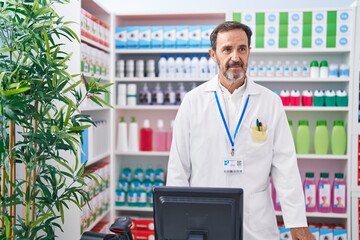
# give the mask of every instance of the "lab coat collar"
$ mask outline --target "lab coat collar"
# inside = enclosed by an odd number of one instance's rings
[[[259,94],[259,90],[257,84],[255,83],[247,76],[247,83],[245,91],[245,94],[252,95],[254,95]],[[209,92],[213,92],[217,90],[218,90],[219,86],[218,79],[218,74],[212,78],[208,83],[204,91]]]

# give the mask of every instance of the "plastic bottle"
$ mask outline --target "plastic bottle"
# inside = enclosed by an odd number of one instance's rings
[[[132,152],[135,152],[139,151],[139,139],[138,124],[135,117],[131,117],[131,121],[129,125],[129,137],[128,146],[128,150]]]
[[[349,77],[350,72],[349,67],[349,65],[347,64],[341,64],[340,67],[339,73],[339,77],[343,77],[344,78]]]
[[[162,105],[164,102],[164,95],[162,91],[161,90],[160,83],[157,83],[155,89],[152,93],[152,104],[155,105]]]
[[[135,106],[137,103],[137,85],[135,84],[127,84],[127,105],[130,106]]]
[[[144,83],[143,88],[139,93],[139,103],[143,105],[150,105],[151,103],[151,93],[148,89],[148,87],[147,83]]]
[[[293,125],[293,121],[292,120],[288,120],[289,127],[291,132],[292,137],[295,143],[294,132]]]
[[[128,145],[127,128],[127,124],[124,118],[125,117],[121,117],[119,122],[118,125],[118,130],[117,137],[118,135],[117,142],[117,150],[123,152],[129,151],[128,150]]]
[[[143,125],[143,126],[140,130],[140,151],[152,151],[153,146],[152,142],[153,138],[153,131],[150,127],[150,121],[147,119],[145,119]]]
[[[324,106],[325,104],[325,94],[323,90],[315,90],[314,94],[313,99],[314,106]]]
[[[335,176],[332,187],[332,212],[337,213],[346,213],[346,206],[347,200],[346,196],[347,192],[346,181],[343,173],[335,173]]]
[[[160,78],[165,78],[167,75],[167,60],[165,55],[161,55],[159,60],[158,63],[158,71],[159,69],[158,76]]]
[[[312,106],[313,104],[313,94],[311,90],[304,90],[302,93],[301,100],[302,98],[302,106]]]
[[[299,90],[291,90],[290,95],[290,102],[291,106],[300,106],[301,99],[300,92]]]
[[[305,202],[306,212],[315,212],[317,207],[317,204],[316,199],[317,201],[316,193],[317,189],[316,188],[316,183],[313,172],[308,172],[305,174],[304,187],[304,194]]]
[[[174,105],[176,102],[176,94],[174,90],[173,92],[172,85],[171,83],[168,83],[168,86],[166,92],[165,90],[164,99],[164,104],[167,105]]]
[[[313,60],[310,64],[310,78],[319,78],[320,75],[319,64],[317,60]]]
[[[142,168],[138,167],[134,170],[134,179],[136,179],[140,181],[141,183],[144,179],[144,174],[145,176],[144,171]]]
[[[305,59],[302,63],[301,72],[301,76],[306,78],[310,77],[310,72],[309,68],[308,63]]]
[[[172,136],[173,134],[172,130],[173,128],[174,120],[171,120],[170,127],[166,133],[166,151],[170,151],[172,140]]]
[[[280,97],[282,101],[284,107],[285,106],[289,106],[290,104],[290,92],[287,90],[281,90],[280,93]]]
[[[325,106],[335,106],[336,104],[336,94],[334,90],[326,90],[325,93]]]
[[[210,78],[214,77],[218,72],[218,66],[216,62],[210,57],[208,60],[208,66],[209,70],[208,75]]]
[[[209,70],[207,69],[209,69],[208,62],[206,55],[207,54],[202,54],[202,55],[199,62],[200,74],[200,78],[203,78],[201,79],[206,80],[208,78],[208,74]]]
[[[182,101],[186,93],[185,88],[183,83],[181,83],[183,82],[179,83],[179,88],[177,92],[176,93],[176,104],[180,104]]]
[[[308,120],[299,120],[298,125],[298,127],[296,137],[296,150],[298,154],[309,154],[310,150],[310,133],[309,124]]]
[[[141,188],[137,190],[136,191],[136,206],[141,207],[145,207],[147,204],[147,194],[145,190]]]
[[[194,54],[191,60],[190,68],[190,72],[191,74],[190,73],[191,78],[200,78],[200,64],[199,59],[197,54]]]
[[[327,78],[329,77],[329,73],[328,62],[325,60],[324,60],[320,62],[320,78]]]
[[[336,106],[348,106],[348,95],[346,91],[344,90],[337,90],[336,93]]]
[[[290,61],[286,60],[288,61],[285,61],[284,70],[284,77],[291,77],[292,75],[292,69],[290,65]]]
[[[339,77],[339,68],[338,64],[330,64],[329,67],[329,77],[331,78],[335,78]]]
[[[191,59],[189,54],[186,54],[183,62],[184,68],[184,77],[187,78],[191,78]]]
[[[131,181],[132,177],[132,170],[130,168],[126,167],[121,171],[121,178],[127,180],[127,181]]]
[[[175,77],[175,62],[174,55],[172,54],[170,54],[167,60],[166,64],[167,72],[166,76],[167,78],[174,79]]]
[[[176,59],[175,60],[175,78],[179,79],[180,78],[184,78],[184,61],[182,57],[180,56],[182,55],[177,55]]]
[[[260,61],[258,67],[257,66],[258,71],[257,72],[257,76],[261,77],[265,77],[265,72],[264,61]]]
[[[166,132],[164,129],[164,123],[161,119],[157,121],[157,128],[154,133],[154,150],[157,151],[166,151]]]
[[[249,68],[249,76],[254,77],[256,77],[258,74],[258,67],[256,65],[256,61],[251,61]]]
[[[346,152],[346,147],[347,143],[346,136],[346,130],[344,125],[344,121],[338,120],[339,121],[334,121],[331,136],[331,144],[332,154],[337,155],[344,155]]]
[[[292,76],[295,77],[300,77],[301,75],[301,66],[300,68],[299,63],[298,61],[294,61],[294,65],[292,67]]]
[[[320,173],[320,178],[318,184],[318,190],[317,194],[318,198],[317,197],[318,207],[318,212],[326,213],[331,212],[331,183],[329,177],[329,173],[328,173],[322,172],[324,173]]]
[[[163,169],[158,167],[157,169],[156,167],[155,174],[155,180],[165,181],[165,174]]]
[[[273,61],[268,61],[268,63],[266,67],[266,76],[269,77],[274,77],[275,75],[275,69],[273,65]]]
[[[326,120],[318,120],[316,123],[316,125],[314,135],[314,146],[315,154],[328,154],[329,144],[329,134]]]
[[[153,182],[155,179],[155,173],[154,169],[150,166],[145,170],[145,179],[147,179]]]
[[[284,75],[283,67],[281,61],[277,61],[276,65],[275,66],[275,76],[278,77],[283,77]]]

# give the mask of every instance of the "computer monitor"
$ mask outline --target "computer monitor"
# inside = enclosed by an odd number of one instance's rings
[[[182,187],[162,186],[153,188],[153,204],[154,212],[155,234],[157,240],[217,240],[221,239],[232,240],[242,240],[243,232],[243,190],[238,188],[215,188],[193,187]]]

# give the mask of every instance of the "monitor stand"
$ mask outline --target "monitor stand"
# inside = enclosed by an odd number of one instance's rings
[[[206,239],[206,235],[205,233],[197,232],[195,233],[190,233],[188,237],[188,240],[206,240],[207,238]]]

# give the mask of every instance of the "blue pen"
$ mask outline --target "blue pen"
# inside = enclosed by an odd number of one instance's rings
[[[259,132],[260,130],[260,126],[259,121],[260,120],[256,119],[256,125],[258,129]]]

